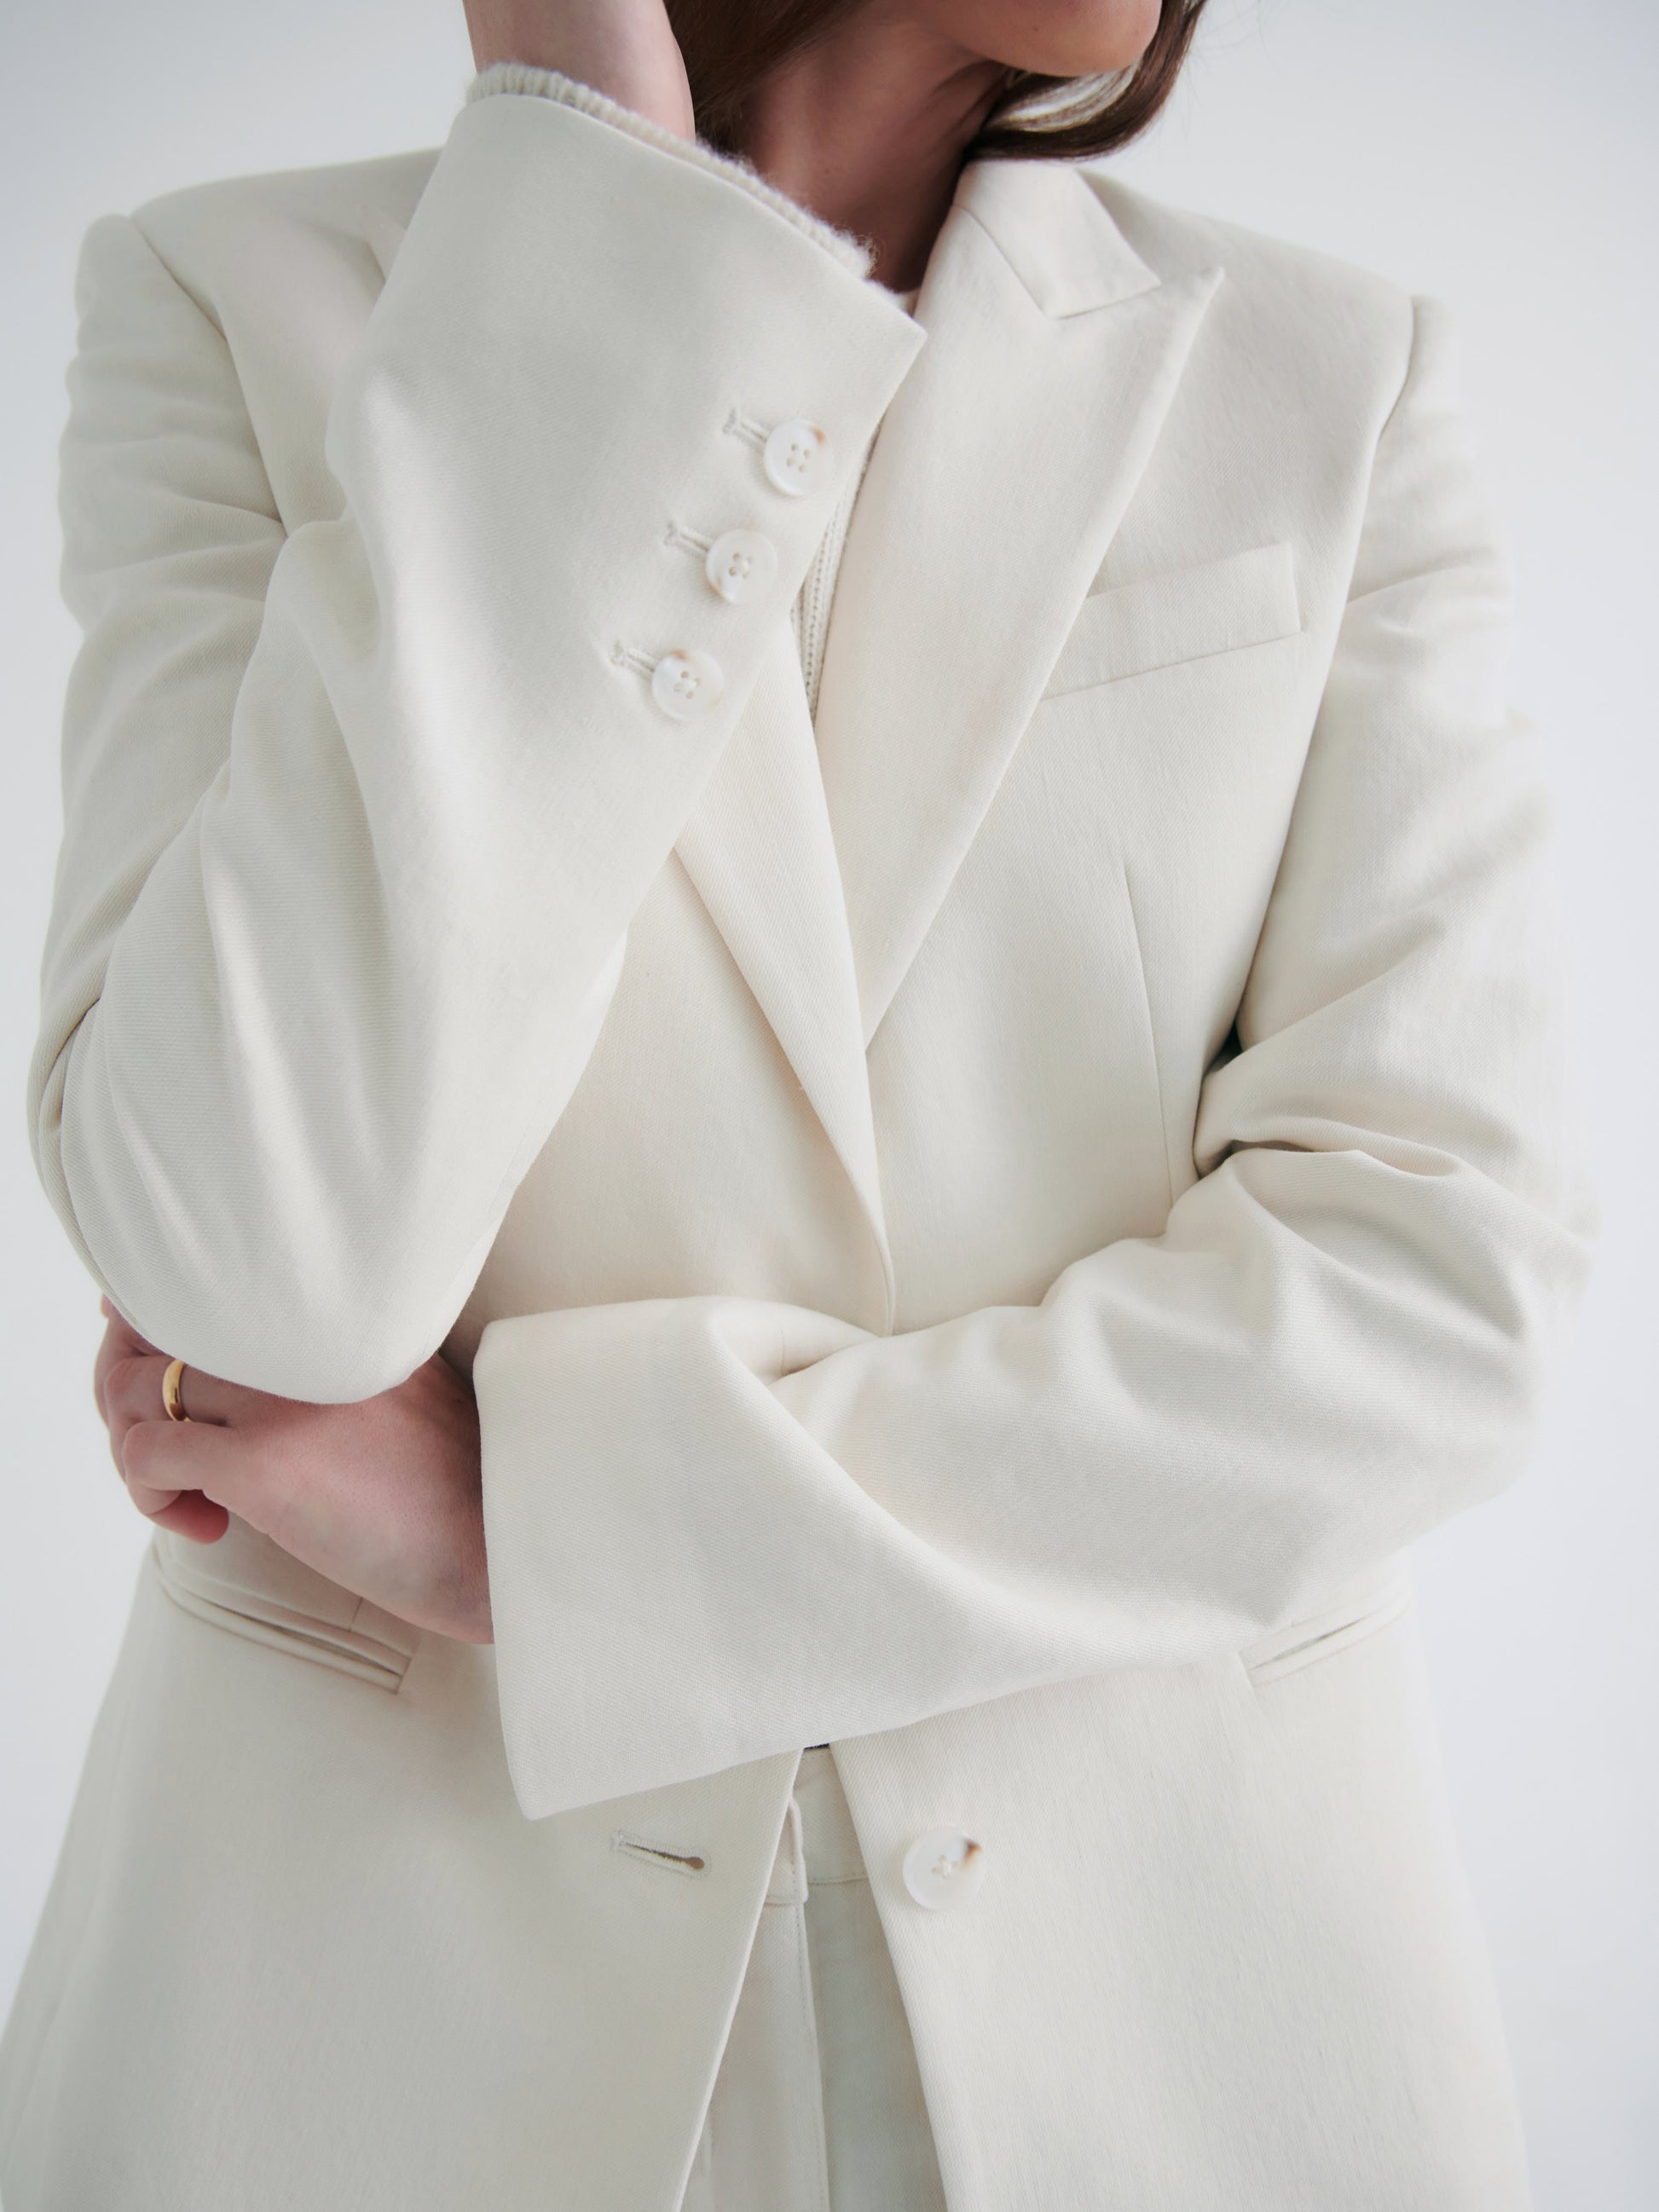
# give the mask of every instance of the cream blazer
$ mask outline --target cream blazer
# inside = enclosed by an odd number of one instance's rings
[[[311,1401],[377,1393],[445,1344],[477,1387],[496,1646],[421,1637],[237,1528],[215,1549],[155,1542],[0,2065],[0,2188],[13,2212],[674,2212],[698,2135],[801,1746],[832,1742],[906,2003],[951,2212],[1515,2212],[1526,2190],[1499,2022],[1443,1801],[1401,1547],[1516,1474],[1592,1222],[1564,1108],[1546,809],[1531,733],[1503,704],[1506,584],[1457,414],[1443,313],[1365,273],[1143,198],[1096,167],[981,161],[966,169],[912,316],[867,276],[865,255],[746,174],[564,86],[507,72],[431,155],[204,186],[91,230],[64,464],[68,596],[87,633],[68,704],[65,829],[33,1094],[41,1172],[92,1272],[149,1337],[204,1370]],[[787,611],[850,469],[880,425],[845,550],[812,728]],[[914,1846],[939,1831],[984,1869],[938,1909]],[[735,598],[709,587],[715,544],[763,540]]]

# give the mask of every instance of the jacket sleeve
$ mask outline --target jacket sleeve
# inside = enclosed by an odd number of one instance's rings
[[[444,1339],[516,1186],[572,1093],[610,1000],[629,922],[719,755],[838,495],[924,334],[865,272],[866,253],[720,158],[636,124],[598,96],[538,98],[510,76],[457,117],[384,288],[331,389],[325,448],[338,508],[284,530],[224,332],[164,259],[154,219],[106,218],[88,234],[79,276],[82,334],[63,452],[65,594],[85,633],[70,688],[64,743],[65,835],[44,972],[42,1032],[30,1083],[32,1129],[43,1182],[95,1277],[144,1334],[205,1370],[296,1399],[360,1399],[401,1380]],[[759,520],[780,556],[766,599],[728,605],[669,532],[671,522],[706,536]],[[798,497],[769,482],[757,440],[803,416],[827,435],[818,483]],[[670,650],[708,655],[725,683],[708,712],[675,720],[654,699],[651,669]]]
[[[878,1339],[823,1314],[727,1297],[656,1302],[495,1322],[476,1363],[503,1723],[520,1802],[533,1816],[1091,1673],[1218,1656],[1313,1609],[1322,1593],[1503,1484],[1524,1455],[1543,1371],[1585,1271],[1595,1212],[1578,1167],[1565,1060],[1546,799],[1532,732],[1503,704],[1507,592],[1454,398],[1442,311],[1420,301],[1409,372],[1377,447],[1351,589],[1272,901],[1237,1018],[1237,1052],[1211,1070],[1200,1100],[1194,1182],[1157,1237],[1123,1239],[1067,1267],[1036,1307],[992,1307],[908,1334]]]

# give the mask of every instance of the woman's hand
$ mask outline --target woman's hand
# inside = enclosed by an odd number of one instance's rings
[[[682,56],[662,0],[465,0],[465,12],[476,64],[480,71],[498,61],[513,61],[560,72],[589,86],[668,130],[689,139],[695,135],[692,101]]]
[[[169,1420],[161,1397],[167,1356],[138,1335],[106,1298],[106,1333],[95,1364],[94,1388],[117,1466],[138,1510],[160,1525],[204,1544],[217,1540],[233,1513],[307,1565],[414,1626],[471,1643],[489,1642],[491,1629],[482,1504],[479,1423],[470,1386],[437,1354],[398,1387],[358,1404],[317,1405],[287,1401],[186,1369],[182,1399],[188,1422]]]

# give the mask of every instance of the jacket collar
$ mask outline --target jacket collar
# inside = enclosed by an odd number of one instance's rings
[[[1072,164],[1045,161],[985,161],[966,166],[953,199],[953,215],[966,215],[988,234],[1043,316],[1059,321],[1155,290],[1161,280],[1133,248],[1105,208],[1085,172]]]
[[[985,817],[1083,599],[1141,478],[1220,273],[1218,268],[1161,279],[1124,237],[1085,174],[1072,165],[998,161],[969,165],[933,253],[915,311],[928,338],[882,424],[843,554],[822,677],[816,734],[853,945],[866,1044],[884,1018]]]

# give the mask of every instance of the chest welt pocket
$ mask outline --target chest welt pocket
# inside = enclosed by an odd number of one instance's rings
[[[198,1620],[263,1646],[393,1692],[400,1686],[421,1632],[319,1575],[234,1517],[225,1536],[211,1547],[197,1547],[166,1530],[158,1531],[152,1547],[152,1559],[163,1590],[176,1606]]]
[[[1044,696],[1052,697],[1298,634],[1302,627],[1291,547],[1280,542],[1197,566],[1151,574],[1092,593],[1084,600],[1046,686]]]

